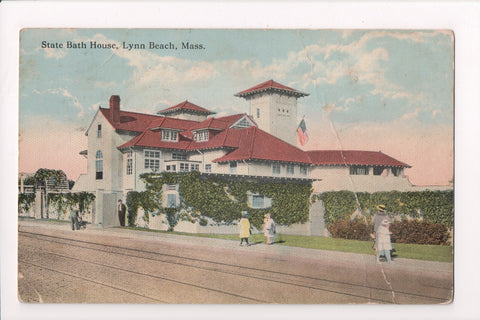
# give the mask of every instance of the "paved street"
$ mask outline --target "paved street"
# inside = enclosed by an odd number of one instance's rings
[[[18,281],[19,299],[24,302],[68,303],[196,303],[249,304],[253,303],[320,304],[372,303],[387,304],[436,304],[447,303],[452,299],[453,281],[453,264],[403,259],[396,259],[394,265],[376,264],[373,256],[260,244],[255,244],[249,247],[240,247],[237,241],[181,236],[163,233],[143,232],[117,228],[103,229],[89,226],[88,230],[71,231],[68,224],[55,224],[43,221],[24,220],[19,223],[19,277]]]

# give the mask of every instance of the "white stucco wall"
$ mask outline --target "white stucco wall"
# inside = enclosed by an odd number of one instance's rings
[[[123,179],[125,175],[123,157],[125,156],[116,147],[131,139],[133,135],[117,133],[110,123],[105,119],[99,110],[94,118],[88,131],[87,130],[88,142],[87,179],[88,190],[91,191],[102,189],[106,192],[118,192],[124,190]],[[103,157],[103,179],[96,179],[96,172],[95,167],[96,153],[99,149],[102,153]],[[99,124],[102,128],[102,136],[97,138],[97,130]]]
[[[260,93],[255,95],[248,98],[250,103],[250,115],[257,124],[259,128],[269,133],[271,129],[271,119],[270,96],[264,93]],[[260,111],[260,117],[257,116],[257,109],[261,110]]]
[[[260,93],[249,98],[250,104],[250,114],[257,124],[259,128],[293,145],[296,145],[297,110],[297,98],[279,93]],[[260,109],[260,117],[258,117],[257,109]]]
[[[371,168],[369,175],[351,175],[349,167],[335,166],[317,166],[312,169],[311,178],[317,179],[321,179],[321,181],[314,181],[313,184],[314,192],[336,191],[347,190],[359,192],[366,192],[395,191],[412,191],[413,187],[408,178],[409,177],[403,175],[397,176],[392,175],[391,172],[385,176],[379,176],[373,175],[373,171]]]

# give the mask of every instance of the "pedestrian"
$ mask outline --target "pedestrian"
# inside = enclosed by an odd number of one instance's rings
[[[380,261],[380,256],[384,256],[386,260],[390,265],[391,261],[391,252],[392,248],[391,241],[391,233],[389,229],[391,222],[389,219],[384,219],[380,224],[377,230],[376,235],[376,247],[377,251],[376,260],[378,264]]]
[[[117,208],[119,220],[120,226],[124,227],[125,225],[125,219],[126,207],[122,202],[122,200],[118,200],[118,203]]]
[[[263,232],[267,239],[267,245],[271,245],[273,244],[276,233],[276,225],[270,214],[266,214],[265,219],[264,227],[263,228]]]
[[[79,230],[78,219],[79,215],[79,211],[75,209],[74,209],[70,211],[70,215],[71,225],[73,231],[75,230]]]
[[[377,213],[374,217],[374,233],[373,235],[375,240],[376,260],[378,264],[380,256],[384,256],[388,263],[391,263],[391,252],[392,248],[391,241],[391,233],[389,227],[392,221],[390,217],[386,214],[385,209],[386,209],[385,205],[377,205]]]
[[[239,236],[241,240],[240,245],[241,246],[243,246],[243,242],[245,241],[247,246],[250,246],[249,242],[250,230],[251,226],[248,217],[248,212],[246,211],[242,211],[242,217],[239,223]]]

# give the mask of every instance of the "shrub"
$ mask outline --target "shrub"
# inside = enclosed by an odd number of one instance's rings
[[[442,245],[448,245],[448,229],[440,223],[431,223],[412,220],[413,221],[401,221],[393,223],[390,228],[392,242],[401,243],[423,244]]]
[[[372,225],[367,224],[361,219],[355,219],[351,221],[349,220],[341,220],[334,223],[327,227],[333,238],[339,238],[357,240],[361,240],[365,241],[367,240],[371,240],[370,234],[374,231]]]
[[[207,226],[208,222],[207,219],[203,218],[200,218],[199,221],[200,226]]]
[[[165,212],[168,224],[169,224],[168,230],[166,231],[174,231],[174,227],[177,225],[179,216],[177,212],[177,208],[165,208]]]

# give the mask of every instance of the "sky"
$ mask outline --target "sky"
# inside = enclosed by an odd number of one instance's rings
[[[233,95],[269,79],[310,94],[298,100],[298,123],[304,116],[309,139],[303,150],[358,150],[381,151],[413,167],[404,171],[414,185],[447,185],[453,178],[454,163],[453,139],[454,35],[448,30],[326,30],[286,29],[282,30],[160,29],[24,29],[20,34],[19,172],[33,173],[39,168],[62,169],[72,181],[87,170],[87,160],[78,153],[87,148],[86,130],[99,107],[107,107],[111,95],[121,95],[121,110],[152,113],[186,100],[213,111],[219,116],[249,112],[248,102]],[[117,45],[117,49],[89,47],[91,42]],[[66,48],[68,41],[80,45],[83,41],[87,48]],[[167,49],[149,49],[150,42],[165,45]],[[188,43],[202,49],[182,49],[182,43]],[[146,48],[128,49],[129,43],[133,46],[144,44]]]

